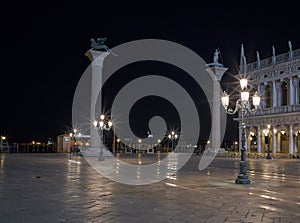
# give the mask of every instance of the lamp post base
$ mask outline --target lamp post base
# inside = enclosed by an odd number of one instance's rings
[[[242,175],[240,174],[237,178],[235,182],[237,184],[250,184],[250,181],[247,175]]]
[[[100,157],[99,156],[98,161],[104,161],[105,160],[104,157]]]
[[[247,167],[246,160],[245,151],[243,148],[242,152],[242,156],[243,160],[241,161],[240,162],[240,172],[235,182],[237,184],[250,184],[250,181],[247,174]]]
[[[100,148],[100,153],[98,159],[98,161],[104,161],[105,159],[103,155],[103,148]]]
[[[267,159],[272,159],[272,158],[270,154],[268,154],[266,158]]]

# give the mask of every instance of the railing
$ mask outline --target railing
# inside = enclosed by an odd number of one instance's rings
[[[300,112],[300,104],[295,104],[297,105],[289,105],[281,106],[277,107],[265,108],[258,109],[256,113],[255,112],[255,116],[272,115],[278,114],[282,114],[294,112]],[[249,114],[245,116],[248,117],[251,115]]]
[[[288,52],[276,56],[276,64],[277,64],[283,63],[289,61],[289,52]],[[263,68],[265,68],[271,66],[273,64],[272,57],[267,58],[262,60],[260,60],[260,69]],[[252,71],[257,69],[257,61],[247,64],[247,71]],[[293,51],[293,59],[299,59],[300,57],[300,49],[298,49]]]

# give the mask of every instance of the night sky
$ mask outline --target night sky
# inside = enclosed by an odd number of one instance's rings
[[[288,51],[288,39],[292,42],[294,50],[300,47],[300,18],[293,5],[272,7],[266,5],[254,10],[244,7],[206,7],[198,8],[196,13],[174,13],[170,16],[150,13],[135,16],[128,12],[121,15],[114,10],[99,10],[102,4],[91,5],[78,3],[70,5],[44,6],[34,8],[9,6],[10,13],[2,19],[3,27],[1,49],[2,53],[0,133],[9,137],[10,141],[21,142],[36,140],[44,140],[49,137],[54,138],[59,134],[66,132],[71,128],[72,105],[73,95],[77,84],[82,74],[91,61],[83,54],[90,48],[90,38],[107,37],[106,43],[110,48],[126,42],[141,39],[163,39],[176,42],[185,46],[196,52],[208,63],[212,62],[213,53],[216,48],[221,49],[222,63],[230,69],[225,73],[222,82],[222,87],[230,91],[235,88],[232,84],[233,76],[238,73],[238,64],[241,44],[244,43],[247,62],[254,62],[256,50],[260,52],[261,59],[271,56],[271,48],[274,44],[277,54]],[[225,139],[232,140],[237,139],[236,123],[232,122],[232,117],[228,117],[228,129]]]

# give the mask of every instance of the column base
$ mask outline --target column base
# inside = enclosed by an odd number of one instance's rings
[[[100,148],[80,148],[81,152],[82,155],[88,157],[99,157],[100,153]],[[113,155],[110,151],[104,148],[103,151],[103,157],[112,157]]]
[[[247,175],[239,175],[236,180],[235,183],[238,184],[250,184],[250,181]]]
[[[104,161],[105,160],[104,156],[99,156],[98,161]]]

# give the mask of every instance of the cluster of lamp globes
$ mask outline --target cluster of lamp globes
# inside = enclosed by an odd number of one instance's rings
[[[81,133],[79,132],[78,131],[76,128],[72,130],[73,131],[69,133],[70,137],[81,137]]]
[[[105,115],[101,114],[103,115],[100,115],[100,121],[95,120],[93,123],[93,124],[96,128],[100,128],[102,130],[110,130],[110,128],[111,128],[113,124],[111,120],[108,120],[107,124],[104,122],[106,122]]]
[[[172,131],[171,134],[168,135],[168,138],[171,139],[177,139],[178,137],[177,133],[176,135],[174,131]]]
[[[246,91],[248,82],[248,80],[244,78],[240,80],[241,92],[240,98],[241,97],[238,101],[241,101],[244,105],[248,104],[249,100],[249,93],[250,92]],[[228,110],[227,109],[229,105],[229,96],[226,91],[224,91],[221,98],[222,104],[226,110]],[[260,103],[260,98],[258,95],[257,90],[252,97],[253,106],[257,109]],[[229,110],[233,111],[230,109],[229,109]]]

